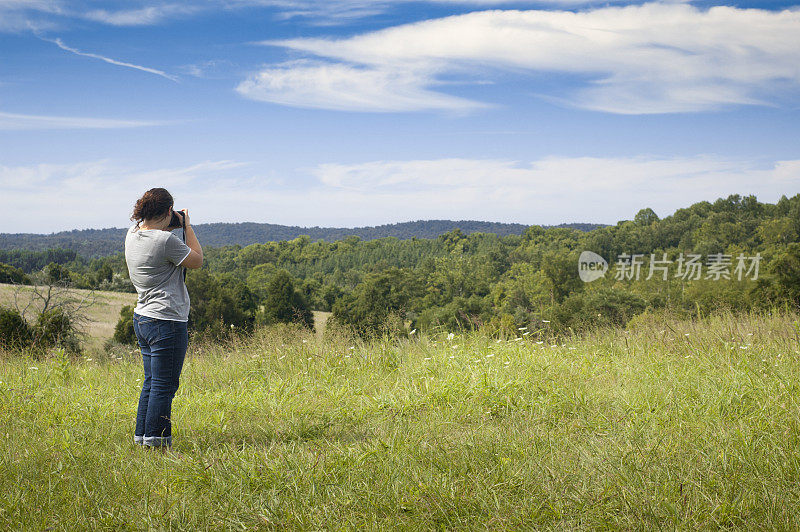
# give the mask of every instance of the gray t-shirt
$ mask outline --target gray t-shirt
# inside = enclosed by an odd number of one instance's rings
[[[183,275],[184,268],[178,265],[189,255],[191,250],[178,236],[168,231],[139,229],[134,226],[127,232],[125,244],[125,255],[130,278],[139,295],[135,311],[139,315],[174,321],[188,321],[190,302]]]

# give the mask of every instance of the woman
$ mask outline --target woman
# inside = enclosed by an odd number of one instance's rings
[[[138,300],[134,312],[134,329],[143,357],[145,377],[139,401],[134,438],[134,442],[149,447],[168,447],[172,444],[171,421],[171,404],[179,385],[179,378],[188,344],[187,326],[190,303],[184,280],[184,268],[196,269],[203,265],[203,252],[190,224],[188,209],[175,214],[173,198],[165,188],[154,188],[147,191],[136,203],[131,220],[138,222],[126,234],[125,255],[130,278],[138,293]],[[185,233],[185,243],[170,230],[182,226]]]

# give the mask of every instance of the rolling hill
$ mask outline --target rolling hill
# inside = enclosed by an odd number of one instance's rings
[[[433,238],[457,228],[468,234],[480,232],[502,235],[522,234],[528,226],[523,224],[462,220],[422,220],[400,223],[350,228],[289,226],[265,223],[221,223],[199,224],[194,226],[199,239],[204,246],[217,247],[229,245],[246,245],[271,241],[290,240],[306,234],[313,240],[324,240],[330,242],[354,235],[365,241],[393,236],[400,239],[423,238]],[[49,234],[16,233],[18,234],[0,233],[0,249],[25,249],[35,251],[56,248],[71,249],[86,257],[103,256],[123,251],[125,228],[106,228],[67,231]],[[570,223],[557,226],[587,231],[603,226],[601,224],[579,223]]]

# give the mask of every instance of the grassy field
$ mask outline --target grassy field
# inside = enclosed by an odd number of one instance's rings
[[[288,328],[263,329],[251,340],[223,345],[192,345],[173,409],[176,445],[166,453],[134,447],[131,434],[142,370],[134,353],[121,351],[99,358],[24,360],[9,352],[0,357],[0,528],[42,530],[109,529],[520,529],[800,529],[800,333],[797,315],[739,316],[724,315],[693,322],[644,317],[631,327],[557,342],[524,338],[505,342],[473,335],[363,344],[329,333],[325,339]]]

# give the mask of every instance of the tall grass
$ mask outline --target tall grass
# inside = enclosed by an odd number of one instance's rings
[[[0,528],[23,529],[380,529],[658,529],[800,529],[800,331],[796,314],[736,315],[727,313],[692,321],[645,314],[625,329],[599,330],[584,336],[551,338],[544,332],[506,341],[468,333],[361,342],[333,329],[324,339],[290,327],[262,328],[252,339],[192,344],[173,409],[175,444],[169,453],[150,451],[132,445],[132,429],[142,370],[135,355],[89,355],[71,364],[59,357],[34,361],[7,353],[0,358]]]

